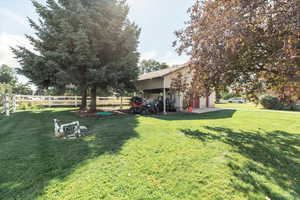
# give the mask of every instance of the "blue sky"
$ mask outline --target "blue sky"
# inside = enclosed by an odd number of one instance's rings
[[[155,59],[162,62],[166,62],[171,65],[180,64],[184,63],[187,59],[186,57],[177,55],[172,46],[172,42],[176,39],[173,32],[184,26],[184,21],[188,20],[187,10],[193,3],[194,0],[127,0],[131,8],[130,13],[130,19],[138,24],[142,29],[139,51],[141,52],[141,59]],[[34,34],[27,23],[26,16],[37,20],[37,16],[30,0],[2,0],[0,3],[0,65],[5,63],[13,67],[18,67],[18,63],[14,59],[12,54],[9,49],[9,46],[22,45],[30,47],[28,41],[24,38],[24,34]],[[40,0],[40,2],[44,2],[46,0]]]

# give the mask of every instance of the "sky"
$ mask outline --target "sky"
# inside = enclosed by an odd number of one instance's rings
[[[187,57],[183,56],[178,56],[171,44],[176,40],[176,38],[173,32],[184,27],[184,23],[188,18],[187,9],[193,5],[194,0],[128,0],[130,7],[130,12],[129,16],[130,20],[135,22],[142,30],[140,40],[139,51],[141,54],[141,59],[154,59],[161,62],[165,62],[170,65],[176,65],[185,63],[187,61]],[[6,64],[12,67],[20,67],[10,50],[10,46],[22,45],[30,48],[30,43],[25,39],[24,34],[34,35],[34,33],[28,24],[27,17],[28,17],[36,21],[38,17],[32,5],[31,0],[0,0],[0,64]],[[25,77],[20,77],[20,82],[26,82],[28,81]],[[37,0],[40,2],[45,2],[45,0]]]

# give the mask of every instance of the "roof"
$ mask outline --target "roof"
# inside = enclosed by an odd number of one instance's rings
[[[168,75],[176,71],[185,67],[187,66],[185,65],[177,65],[179,66],[175,66],[160,70],[148,73],[143,74],[139,76],[138,81],[140,81],[152,79],[163,77]]]

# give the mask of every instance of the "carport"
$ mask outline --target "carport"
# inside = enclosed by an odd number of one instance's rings
[[[186,65],[181,65],[179,66],[172,67],[165,69],[161,70],[144,74],[140,76],[136,84],[137,89],[144,94],[144,97],[148,98],[152,98],[156,96],[163,96],[164,112],[165,114],[167,110],[166,107],[167,103],[166,101],[168,96],[174,100],[176,110],[183,111],[183,95],[170,92],[172,81],[176,76],[176,71],[181,73],[188,79],[186,80],[191,80],[192,78],[190,71],[187,69]],[[205,97],[196,97],[191,103],[193,108],[196,109],[213,108],[214,106],[215,94],[213,93],[212,95]]]
[[[144,74],[140,76],[136,84],[137,89],[142,92],[143,92],[145,96],[149,97],[153,97],[153,96],[162,94],[163,98],[164,109],[164,113],[166,113],[166,105],[167,93],[170,91],[172,79],[170,75],[174,72],[175,72],[183,68],[185,66],[175,66],[177,67],[172,67],[165,69],[157,71]]]

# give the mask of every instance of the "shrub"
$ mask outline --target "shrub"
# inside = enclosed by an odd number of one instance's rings
[[[279,110],[283,108],[283,104],[280,101],[278,97],[272,96],[266,95],[268,96],[263,96],[260,100],[261,105],[265,108],[268,109]]]
[[[28,110],[29,108],[29,104],[27,103],[20,103],[22,104],[18,104],[17,109],[20,110]]]
[[[225,94],[223,97],[224,100],[228,100],[237,96],[238,95],[231,93],[227,93],[229,94]]]
[[[34,110],[40,110],[45,109],[45,106],[41,105],[32,105],[31,109],[32,108]]]
[[[45,108],[44,106],[40,105],[35,105],[31,103],[19,103],[17,109],[20,110],[40,110]]]

